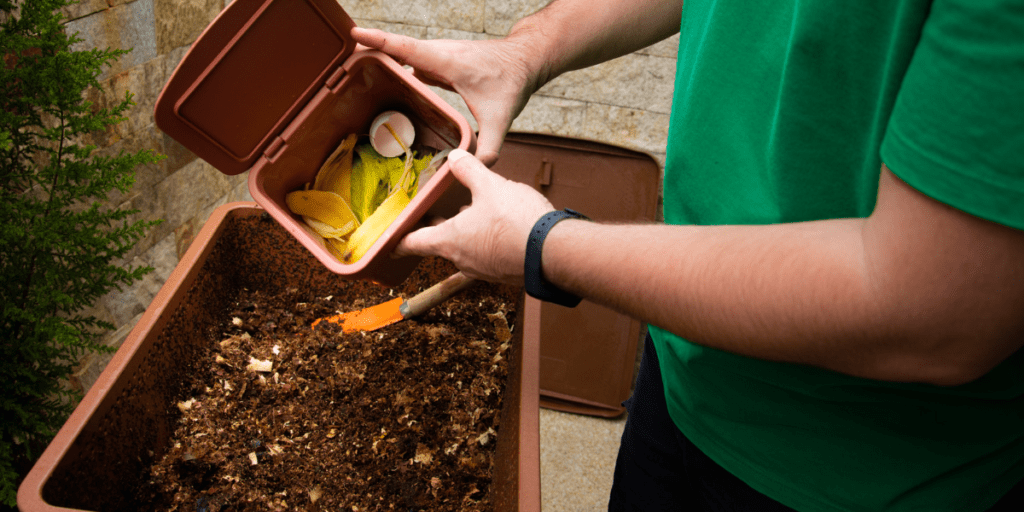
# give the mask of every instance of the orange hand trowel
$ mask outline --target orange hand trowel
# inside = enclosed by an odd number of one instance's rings
[[[439,283],[408,299],[398,298],[384,303],[360,310],[321,318],[312,323],[314,329],[322,320],[341,325],[344,333],[376,330],[408,318],[418,316],[474,284],[475,280],[465,275],[461,272],[457,272]]]

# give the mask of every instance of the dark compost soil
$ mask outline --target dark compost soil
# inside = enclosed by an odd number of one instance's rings
[[[395,292],[383,288],[371,295],[308,297],[296,289],[269,297],[258,290],[244,290],[226,313],[222,329],[211,333],[198,369],[189,376],[177,408],[182,412],[168,452],[151,466],[139,494],[144,509],[212,512],[243,510],[397,510],[466,511],[489,510],[492,457],[500,427],[498,421],[516,306],[491,293],[485,284],[472,289],[427,313],[420,319],[406,320],[372,333],[342,334],[336,325],[323,323],[314,331],[308,326],[320,316],[363,308],[388,300]]]

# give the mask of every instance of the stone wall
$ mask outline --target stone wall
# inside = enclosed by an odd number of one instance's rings
[[[152,149],[168,156],[164,161],[138,169],[137,182],[130,195],[114,199],[141,211],[144,218],[165,220],[134,250],[132,264],[153,266],[156,270],[131,288],[108,295],[95,308],[94,314],[120,327],[105,340],[111,346],[119,346],[149,304],[213,209],[229,201],[250,200],[244,176],[227,177],[155,128],[152,110],[163,86],[190,45],[229,0],[84,0],[68,9],[68,30],[79,33],[81,48],[102,47],[133,49],[102,77],[108,91],[106,97],[93,98],[99,105],[123,97],[126,90],[134,93],[136,103],[127,120],[97,141],[105,151]],[[511,129],[595,140],[650,153],[663,165],[675,71],[676,37],[650,47],[592,68],[563,75],[537,92]],[[516,20],[545,6],[548,0],[340,0],[341,4],[359,26],[378,28],[423,39],[479,39],[503,37]],[[71,384],[87,390],[110,359],[110,355],[92,355],[84,358]],[[438,93],[477,126],[459,96],[436,88]]]

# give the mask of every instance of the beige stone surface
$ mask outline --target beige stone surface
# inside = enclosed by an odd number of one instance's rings
[[[130,53],[121,56],[102,77],[114,75],[155,58],[157,54],[154,20],[153,0],[137,0],[133,2],[115,6],[66,23],[68,33],[77,33],[82,40],[73,46],[73,50],[86,50],[96,48],[132,49]]]
[[[120,291],[115,290],[104,297],[102,302],[110,313],[114,323],[119,326],[123,325],[137,315],[143,313],[178,263],[174,248],[174,237],[171,235],[162,239],[149,251],[133,259],[130,264],[135,267],[149,266],[155,269],[138,281]]]
[[[192,43],[221,10],[224,4],[223,0],[154,0],[156,43],[157,52],[163,54],[175,48]]]
[[[413,25],[456,29],[474,32],[484,32],[484,14],[485,0],[407,0],[403,1],[377,0],[346,0],[340,3],[351,18],[370,19],[394,23],[403,23]]]
[[[153,229],[148,239],[159,240],[174,233],[175,229],[220,200],[239,183],[244,183],[248,175],[226,176],[201,159],[197,159],[163,180],[154,187],[151,194],[142,194],[133,200],[133,205],[142,211],[141,216],[145,218],[163,218],[164,222]]]
[[[584,102],[534,95],[522,112],[513,123],[511,131],[518,131],[539,133],[578,138],[587,137],[585,121],[588,109],[588,104]]]
[[[625,416],[613,420],[564,413],[545,409],[540,409],[542,511],[547,512],[589,512],[606,510],[620,438],[625,424]]]
[[[600,104],[589,104],[586,113],[585,132],[587,138],[593,139],[628,148],[653,154],[664,154],[666,150],[670,115],[641,110]]]
[[[80,0],[77,2],[60,9],[66,20],[74,20],[108,8],[109,6],[106,0]]]
[[[132,133],[108,147],[95,152],[99,156],[114,156],[123,151],[130,153],[135,153],[145,150],[151,150],[162,154],[163,148],[163,134],[151,123],[149,126]],[[167,176],[166,160],[154,163],[138,166],[135,170],[135,183],[126,195],[115,191],[108,199],[114,203],[122,203],[130,200],[138,195],[151,193],[152,189]]]
[[[126,93],[132,93],[132,100],[135,104],[126,113],[127,120],[117,125],[114,130],[118,139],[128,137],[131,133],[144,130],[153,123],[153,111],[160,93],[168,77],[164,58],[158,57],[111,76],[103,83],[105,91],[105,98],[101,103],[105,106],[109,106],[124,100]]]
[[[485,30],[488,34],[503,35],[508,34],[513,25],[520,19],[534,13],[547,5],[551,0],[520,0],[516,1],[498,0],[486,0],[486,13]]]
[[[541,89],[537,94],[632,108],[667,114],[670,113],[672,94],[674,86],[675,59],[637,54],[631,54],[595,66],[561,75]]]

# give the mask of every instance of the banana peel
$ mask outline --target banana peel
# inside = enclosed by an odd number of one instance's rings
[[[354,149],[359,159],[352,165],[351,176],[351,206],[360,222],[364,222],[372,213],[386,198],[388,194],[393,174],[396,180],[401,175],[403,168],[402,161],[396,158],[387,158],[382,156],[369,144],[361,144]]]
[[[313,189],[317,190],[334,192],[341,196],[347,203],[351,205],[351,184],[353,153],[357,140],[356,134],[351,134],[341,143],[321,167],[315,178]]]
[[[293,213],[318,221],[309,225],[324,238],[341,238],[356,229],[359,223],[354,214],[343,197],[336,193],[328,191],[312,190],[299,190],[286,194],[286,204]]]
[[[344,263],[355,263],[366,253],[394,221],[436,171],[448,152],[428,153],[417,157],[388,125],[392,134],[405,151],[405,159],[381,156],[369,143],[357,145],[358,135],[352,134],[345,138],[321,167],[312,184],[313,188],[291,192],[286,197],[286,203],[293,213],[300,215],[308,226],[324,239],[325,246],[331,254]]]
[[[359,260],[373,245],[400,214],[410,202],[409,196],[403,189],[399,188],[394,191],[350,236],[342,259],[343,263],[352,263]]]

